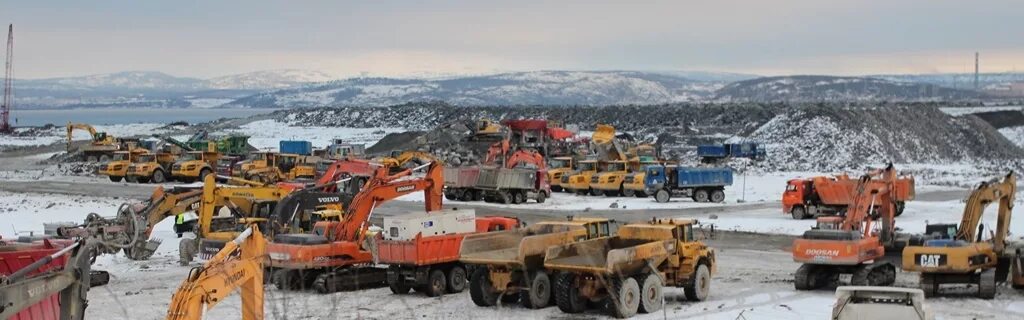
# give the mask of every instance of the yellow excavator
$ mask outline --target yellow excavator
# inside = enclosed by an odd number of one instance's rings
[[[397,152],[398,151],[392,152],[390,156],[376,159],[381,163],[382,166],[387,167],[393,172],[398,172],[408,168],[416,167],[425,164],[433,162],[443,163],[433,155],[429,153],[421,151],[411,151]]]
[[[114,151],[133,149],[135,146],[127,146],[129,140],[119,139],[104,132],[98,132],[92,125],[81,123],[74,123],[68,122],[66,126],[66,151],[70,153],[72,147],[73,132],[76,130],[83,130],[89,132],[91,142],[79,148],[88,162],[106,162],[112,159]]]
[[[249,226],[202,266],[192,269],[187,278],[173,295],[166,319],[171,320],[202,319],[204,311],[210,309],[237,290],[241,296],[241,311],[243,320],[262,320],[264,316],[263,262],[266,258],[266,241],[258,226],[258,222],[266,219],[256,219],[243,219]]]
[[[919,239],[916,244],[905,247],[902,257],[902,264],[905,271],[920,272],[920,286],[927,297],[938,294],[940,285],[956,283],[977,284],[977,296],[986,299],[992,299],[996,292],[996,284],[1007,281],[1008,274],[1012,271],[1012,284],[1018,288],[1024,285],[1024,276],[1020,269],[1021,249],[1018,245],[1007,241],[1009,228],[1016,191],[1016,175],[1011,171],[1001,182],[996,179],[984,182],[969,195],[959,226],[951,224],[933,224],[926,227],[926,239]],[[992,239],[987,240],[983,239],[986,234],[981,219],[986,207],[995,202],[1000,203],[995,231],[988,230]]]

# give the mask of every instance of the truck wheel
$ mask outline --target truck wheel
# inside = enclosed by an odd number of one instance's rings
[[[466,202],[474,200],[474,196],[473,191],[469,190],[463,190],[463,191],[459,193],[459,197],[458,200],[462,201],[466,201]]]
[[[711,192],[710,197],[710,201],[714,203],[720,203],[724,201],[725,197],[724,191],[722,190],[715,190]]]
[[[623,189],[622,191],[622,195],[625,197],[632,197],[636,196],[636,191],[631,189]]]
[[[546,201],[547,193],[543,191],[542,191],[538,193],[535,200],[538,203],[543,203]]]
[[[137,183],[138,181],[136,177],[134,176],[127,176],[123,179],[127,182],[133,183]]]
[[[793,219],[797,220],[801,220],[807,218],[807,214],[805,208],[801,206],[796,206],[791,209],[791,214]]]
[[[477,190],[473,190],[475,191],[472,191],[472,197],[473,201],[481,201],[484,197],[481,191]]]
[[[526,197],[525,192],[521,191],[513,191],[512,195],[514,204],[521,204],[526,202]]]
[[[118,176],[108,176],[109,180],[113,182],[120,182],[122,179],[122,177]]]
[[[693,196],[693,200],[696,202],[708,202],[709,198],[709,195],[706,189],[699,189],[694,192]]]
[[[454,192],[450,190],[446,190],[444,193],[444,197],[448,200],[456,200],[457,198],[457,197]]]
[[[151,178],[150,180],[154,183],[162,183],[166,182],[166,178],[164,172],[161,170],[155,170],[152,174]]]
[[[470,293],[471,299],[477,306],[486,307],[490,307],[496,305],[498,296],[498,293],[494,291],[490,278],[489,272],[486,267],[480,267],[473,271],[470,280]]]
[[[428,286],[426,289],[426,295],[430,297],[434,297],[442,295],[446,290],[448,282],[445,275],[444,271],[439,269],[435,269],[430,272],[428,279]]]
[[[602,193],[600,192],[602,191],[591,188],[588,191],[589,195],[594,196],[598,196]]]
[[[406,284],[401,280],[389,281],[389,288],[393,294],[408,294],[411,288],[411,287]]]
[[[500,203],[505,204],[510,204],[513,200],[512,195],[505,191],[499,191],[498,194],[498,199]]]
[[[638,280],[641,285],[641,301],[639,309],[639,312],[644,313],[651,313],[662,309],[663,305],[663,284],[661,278],[656,274],[652,273],[640,277]]]
[[[901,201],[897,201],[895,204],[895,211],[894,216],[899,217],[903,212],[905,208],[905,202]]]
[[[101,155],[98,160],[101,162],[108,162],[110,161],[110,157],[107,155]]]
[[[466,271],[462,266],[453,266],[449,271],[447,276],[448,284],[447,288],[447,292],[452,293],[457,293],[461,292],[465,290],[467,284]]]
[[[613,280],[614,284],[610,296],[611,300],[609,304],[611,308],[612,315],[618,318],[628,318],[636,314],[640,305],[641,295],[639,286],[635,278],[626,278],[622,280]]]
[[[659,190],[655,192],[655,200],[660,203],[666,203],[670,201],[671,196],[670,192],[664,189],[659,189]]]
[[[690,284],[684,288],[684,292],[687,299],[691,301],[705,301],[709,295],[710,283],[710,273],[708,267],[703,263],[698,265],[698,267],[694,274],[694,278]]]
[[[201,170],[199,176],[199,181],[205,181],[205,177],[211,173],[211,170],[205,168]]]
[[[603,192],[606,197],[617,197],[618,195],[618,191],[607,190],[603,191]]]
[[[560,192],[562,191],[562,187],[560,186],[551,186],[551,190],[554,192]]]
[[[527,283],[528,289],[520,292],[520,299],[523,305],[524,306],[531,309],[539,309],[548,306],[551,296],[551,285],[549,277],[546,272],[542,270],[539,270],[531,273]]]
[[[586,301],[583,296],[579,293],[579,289],[576,285],[575,280],[575,274],[568,272],[559,272],[555,277],[553,292],[556,304],[560,310],[566,313],[580,313],[586,310]]]

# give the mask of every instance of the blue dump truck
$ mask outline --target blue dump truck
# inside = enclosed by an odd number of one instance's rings
[[[766,151],[760,144],[748,142],[749,143],[738,143],[715,145],[702,145],[698,146],[697,153],[703,163],[711,163],[730,158],[748,158],[756,160],[764,159],[766,155]]]
[[[645,166],[645,192],[654,196],[655,200],[660,203],[668,202],[672,196],[688,196],[696,202],[710,202],[719,203],[725,200],[724,187],[733,184],[733,171],[729,168],[718,168],[688,167],[657,165]]]

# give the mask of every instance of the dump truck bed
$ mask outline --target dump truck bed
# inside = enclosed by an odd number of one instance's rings
[[[476,185],[478,188],[491,190],[506,189],[534,189],[537,182],[537,170],[533,169],[526,169],[514,168],[514,169],[495,167],[485,167],[480,169]]]
[[[0,275],[9,275],[70,245],[73,241],[67,240],[55,240],[37,241],[30,243],[25,243],[3,240],[0,246]],[[55,293],[9,318],[9,320],[34,319],[59,319],[59,293]],[[68,256],[63,254],[35,271],[31,272],[28,276],[44,273],[48,271],[58,271],[62,269],[67,260]]]
[[[672,239],[666,240],[628,239],[617,237],[602,238],[553,247],[548,250],[545,262],[545,268],[599,274],[631,274],[646,266],[649,260],[656,266],[669,257],[675,250],[676,240]]]
[[[444,185],[451,188],[469,188],[477,186],[477,181],[480,174],[480,167],[476,166],[470,167],[448,167],[444,168]]]
[[[411,240],[379,240],[378,245],[379,263],[422,266],[457,261],[460,257],[460,247],[466,234],[452,234],[448,235],[427,237],[418,236]]]
[[[543,264],[543,257],[548,247],[572,242],[581,235],[585,234],[585,230],[581,228],[576,230],[548,233],[538,233],[531,229],[494,232],[467,236],[463,241],[460,260],[465,263],[476,264],[503,265],[511,267],[539,264]]]

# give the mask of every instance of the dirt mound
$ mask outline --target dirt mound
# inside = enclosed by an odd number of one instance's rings
[[[906,107],[854,108],[807,107],[779,114],[750,135],[751,139],[768,143],[768,160],[773,168],[788,170],[841,170],[891,162],[900,163],[961,163],[965,162],[986,163],[992,161],[1024,158],[1024,151],[1009,141],[991,126],[977,117],[952,117],[934,108]]]

